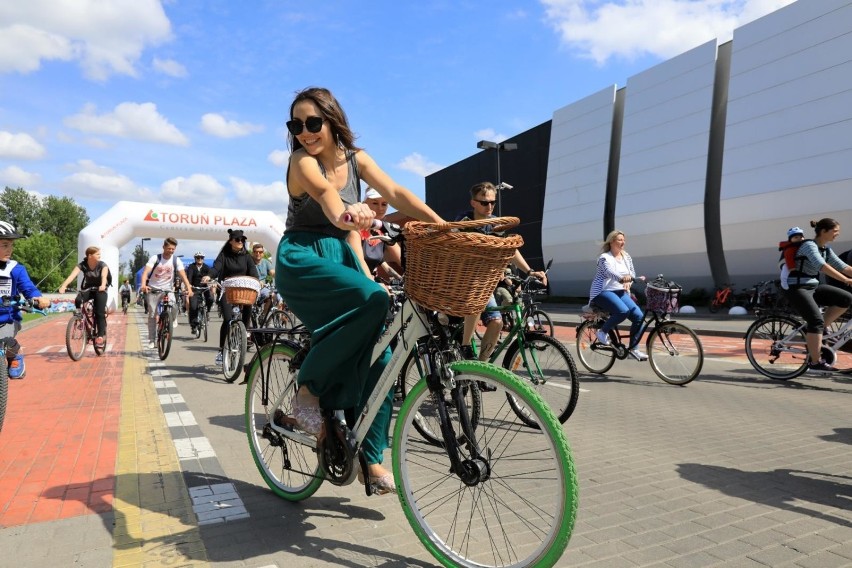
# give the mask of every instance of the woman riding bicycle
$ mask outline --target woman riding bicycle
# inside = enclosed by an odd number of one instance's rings
[[[609,345],[609,332],[625,319],[629,319],[632,323],[630,331],[630,355],[640,361],[647,360],[647,355],[639,349],[638,344],[644,314],[632,298],[630,289],[636,277],[632,259],[625,250],[626,238],[622,231],[614,230],[608,234],[602,247],[602,252],[598,259],[596,273],[590,289],[590,303],[609,313],[609,317],[597,332],[597,340],[604,345]]]
[[[242,230],[236,229],[228,229],[229,238],[223,246],[214,262],[209,274],[201,279],[202,283],[208,283],[212,278],[220,282],[227,278],[242,276],[258,277],[257,269],[246,249],[246,238]],[[215,361],[216,365],[222,365],[224,344],[228,333],[232,311],[232,306],[228,303],[225,295],[223,293],[220,303],[223,316],[223,320],[220,328],[219,349]],[[242,320],[246,327],[250,327],[251,317],[251,305],[246,305],[241,307]]]
[[[390,357],[389,351],[371,367],[370,362],[373,347],[382,332],[388,308],[387,291],[364,272],[359,231],[370,228],[375,213],[359,199],[361,178],[401,212],[418,220],[442,222],[441,218],[415,195],[392,180],[367,153],[357,147],[345,113],[336,99],[327,89],[312,87],[298,93],[290,107],[290,119],[287,123],[291,152],[286,179],[289,197],[287,228],[280,242],[276,257],[276,286],[289,307],[311,332],[312,344],[298,374],[299,389],[292,402],[293,416],[300,430],[319,437],[324,433],[320,408],[354,410],[362,408]],[[394,394],[389,392],[362,445],[369,469],[358,477],[373,485],[378,494],[394,491],[393,477],[382,465],[382,452],[386,449]]]
[[[846,285],[852,284],[852,268],[841,260],[828,245],[840,235],[840,222],[830,218],[824,218],[810,223],[815,230],[815,239],[803,241],[796,253],[796,268],[792,270],[787,278],[788,289],[786,295],[791,305],[806,322],[806,339],[809,357],[808,371],[819,373],[837,371],[834,367],[821,359],[821,348],[824,329],[842,315],[852,304],[852,293],[830,285],[818,283],[820,272]],[[821,313],[820,306],[826,306],[825,315]]]
[[[95,343],[99,346],[104,345],[107,328],[106,321],[107,288],[110,284],[111,280],[107,264],[101,260],[100,247],[90,246],[85,251],[85,259],[73,268],[70,274],[58,289],[59,293],[64,293],[69,283],[82,273],[83,277],[75,302],[76,309],[80,309],[83,304],[90,299],[93,299],[96,333]]]

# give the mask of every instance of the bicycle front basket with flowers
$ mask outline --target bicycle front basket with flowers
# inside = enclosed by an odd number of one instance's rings
[[[225,278],[222,282],[227,303],[233,305],[250,305],[254,304],[261,288],[260,281],[256,278],[249,276],[234,276],[236,277]]]
[[[655,280],[647,284],[645,292],[646,298],[646,309],[663,314],[676,313],[679,308],[679,300],[682,287],[674,282],[665,280],[662,276],[658,276]]]
[[[520,219],[513,217],[500,217],[474,221],[463,221],[439,224],[412,221],[407,223],[403,230],[406,246],[406,260],[404,288],[408,296],[416,303],[426,308],[455,316],[477,315],[482,312],[509,262],[517,249],[524,244],[520,235],[497,236],[480,233],[474,230],[488,225],[493,225],[493,232],[503,231],[518,225]]]

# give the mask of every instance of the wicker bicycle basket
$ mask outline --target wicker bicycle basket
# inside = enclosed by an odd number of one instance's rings
[[[225,278],[222,283],[227,303],[233,305],[254,305],[261,287],[260,281],[256,278],[248,276],[236,276],[238,277]]]
[[[480,227],[491,225],[495,233],[517,226],[519,219],[514,217],[502,217],[474,221],[463,221],[440,224],[425,223],[413,221],[406,224],[403,230],[406,240],[406,268],[404,282],[405,291],[410,298],[423,307],[455,316],[474,315],[482,312],[502,275],[505,268],[517,249],[524,244],[520,235],[497,236],[476,231]]]
[[[676,313],[679,308],[679,299],[681,292],[681,287],[673,283],[671,283],[665,287],[648,284],[645,291],[646,297],[646,309],[660,313]]]

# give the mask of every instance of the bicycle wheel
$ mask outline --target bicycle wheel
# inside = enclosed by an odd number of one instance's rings
[[[297,389],[296,373],[292,371],[290,363],[297,350],[293,346],[280,344],[263,348],[254,359],[247,373],[247,385],[245,403],[246,429],[252,457],[265,482],[276,495],[290,501],[300,501],[313,495],[324,481],[315,449],[293,441],[278,434],[271,426],[276,416],[281,417],[291,415],[290,402]],[[268,400],[264,405],[262,373],[268,383]],[[277,400],[281,400],[281,406],[274,407]]]
[[[208,341],[208,330],[209,318],[206,308],[202,313],[200,310],[200,322],[198,328],[198,333],[200,338],[202,338],[205,343]]]
[[[586,320],[577,328],[576,339],[576,346],[579,358],[584,367],[591,373],[599,374],[603,374],[610,370],[615,362],[615,351],[610,347],[602,346],[597,340],[596,334],[602,324],[600,321],[590,320]],[[609,338],[612,340],[612,333]]]
[[[239,376],[242,371],[247,349],[247,335],[246,328],[242,321],[238,321],[230,323],[223,350],[223,373],[226,381],[230,383],[234,382]]]
[[[79,361],[84,355],[88,342],[88,336],[81,316],[75,315],[69,319],[66,329],[66,335],[65,340],[67,353],[73,361]]]
[[[8,375],[8,367],[2,359],[5,359],[5,352],[0,351],[0,362],[4,363],[0,365],[0,431],[2,431],[3,424],[4,422],[8,399],[8,384],[9,380]]]
[[[676,385],[685,385],[695,379],[702,369],[704,356],[702,345],[698,337],[691,329],[684,325],[676,322],[663,322],[648,335],[647,346],[649,362],[653,371],[665,382]]]
[[[414,419],[414,427],[427,442],[439,447],[444,447],[444,443],[440,428],[440,423],[438,417],[437,402],[432,399],[423,404]],[[418,354],[417,349],[413,349],[409,355],[399,375],[398,384],[403,402],[415,385],[423,378],[421,374],[426,365]],[[478,424],[482,399],[482,394],[478,387],[469,383],[457,383],[457,388],[461,388],[464,395],[469,417],[474,427]],[[451,393],[446,393],[445,398],[450,413],[457,413]]]
[[[529,331],[533,331],[541,333],[545,333],[554,338],[554,325],[549,315],[545,312],[537,309],[531,315],[528,319],[527,325]]]
[[[801,328],[802,324],[793,318],[780,315],[770,315],[759,319],[752,323],[745,335],[745,349],[748,360],[756,370],[765,376],[778,380],[787,380],[800,376],[807,370],[808,355],[805,335]]]
[[[550,336],[534,332],[525,332],[522,350],[521,342],[516,339],[508,348],[503,361],[503,367],[527,381],[538,394],[550,407],[560,422],[564,423],[572,414],[576,406],[579,394],[579,385],[576,366],[569,352],[561,342]],[[509,402],[518,415],[528,426],[539,427],[526,408],[517,400],[509,398]]]
[[[263,327],[285,329],[294,327],[294,326],[287,312],[273,308],[267,316],[262,326]]]
[[[408,522],[427,550],[445,566],[480,567],[553,566],[561,557],[569,541],[576,517],[578,483],[574,464],[565,434],[550,409],[532,389],[507,371],[482,362],[461,361],[449,364],[457,381],[482,382],[498,391],[483,398],[481,423],[470,433],[476,438],[456,447],[468,478],[464,482],[452,471],[448,453],[424,442],[414,425],[423,408],[431,406],[431,396],[424,380],[416,384],[400,409],[394,429],[392,462],[399,498]],[[516,414],[507,401],[512,398],[521,401],[541,428],[529,428]],[[450,415],[449,427],[460,431],[459,422]]]
[[[161,360],[165,360],[169,354],[172,342],[172,327],[170,319],[170,313],[164,309],[159,318],[157,334],[157,346],[159,358]]]

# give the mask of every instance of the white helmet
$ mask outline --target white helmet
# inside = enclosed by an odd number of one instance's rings
[[[199,251],[194,254],[194,258],[198,258],[199,257],[204,258],[205,256],[203,252]]]
[[[18,233],[13,225],[9,223],[4,221],[0,221],[0,239],[17,239],[24,238],[24,236]]]

